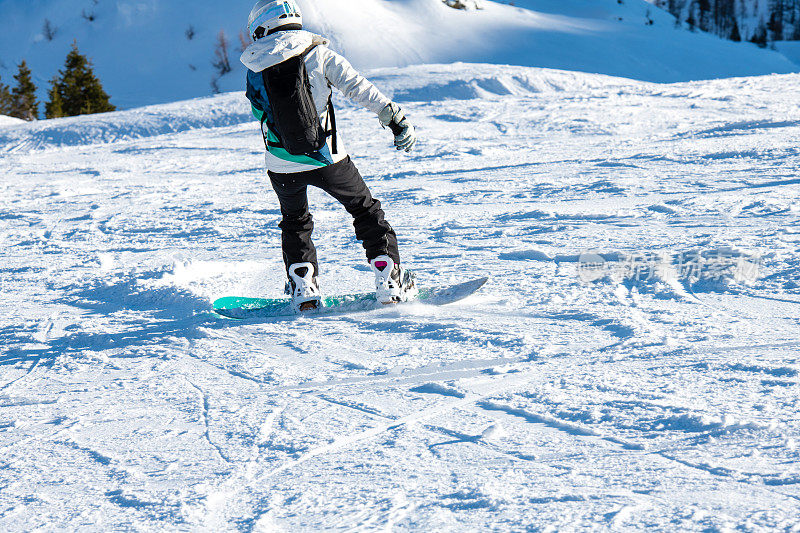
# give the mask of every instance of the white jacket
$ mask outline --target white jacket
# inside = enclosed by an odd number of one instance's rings
[[[328,114],[327,104],[332,91],[331,87],[336,87],[350,99],[378,115],[391,101],[369,81],[358,73],[345,58],[328,48],[329,41],[318,35],[302,30],[281,31],[265,37],[250,45],[241,56],[242,63],[249,69],[248,82],[259,83],[261,76],[254,75],[293,57],[300,55],[313,45],[317,45],[306,57],[305,61],[312,90],[312,95],[323,126],[327,124]],[[279,173],[291,173],[312,170],[326,164],[303,157],[288,157],[282,151],[278,154],[267,151],[266,161],[268,170]],[[347,155],[341,136],[337,136],[337,154],[332,154],[332,138],[328,139],[327,148],[321,149],[322,160],[332,164],[345,159]]]

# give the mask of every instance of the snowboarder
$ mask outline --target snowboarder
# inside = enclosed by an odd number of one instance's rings
[[[396,148],[408,152],[416,145],[415,130],[400,107],[385,96],[371,83],[357,72],[345,58],[330,49],[325,38],[302,29],[302,14],[295,0],[259,0],[249,15],[248,29],[254,42],[242,53],[241,61],[247,68],[247,97],[251,102],[254,115],[260,120],[266,151],[266,167],[281,207],[282,250],[288,277],[286,292],[291,295],[296,311],[308,311],[321,307],[321,296],[317,280],[319,270],[316,252],[312,239],[313,220],[309,210],[307,191],[309,185],[320,188],[338,200],[353,217],[356,236],[362,243],[375,276],[377,300],[387,304],[413,299],[417,292],[413,273],[401,266],[396,234],[386,219],[380,202],[374,198],[346,151],[338,134],[332,102],[332,87],[336,87],[352,100],[377,114],[382,127],[390,127]]]

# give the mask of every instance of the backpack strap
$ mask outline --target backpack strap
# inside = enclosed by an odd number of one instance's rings
[[[336,124],[335,111],[332,101],[332,93],[328,100],[328,114],[326,118],[326,126],[325,130],[326,135],[331,137],[332,153],[337,156],[338,152],[337,128]],[[328,125],[329,121],[331,126],[328,130]]]
[[[301,58],[305,59],[306,56],[319,45],[317,44],[313,44],[310,46],[301,54],[300,55]]]
[[[332,137],[331,142],[332,152],[334,155],[338,154],[338,148],[337,131],[335,114],[335,110],[332,101],[332,93],[329,97],[327,106],[328,108],[328,114],[326,118],[325,132],[326,136]],[[301,57],[305,58],[310,52],[318,46],[317,44],[312,44],[309,48],[304,51]],[[329,126],[330,123],[330,130]]]

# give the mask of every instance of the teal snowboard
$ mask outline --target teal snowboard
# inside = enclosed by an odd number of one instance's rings
[[[270,299],[239,297],[227,297],[216,300],[213,304],[214,311],[223,317],[235,319],[247,319],[292,316],[299,314],[294,311],[289,298]],[[323,297],[323,308],[313,311],[303,312],[302,315],[320,315],[373,310],[387,307],[377,301],[374,293]],[[418,298],[414,300],[425,304],[438,306],[452,303],[462,300],[475,293],[487,283],[488,278],[481,278],[466,283],[442,288],[429,289],[421,289]]]

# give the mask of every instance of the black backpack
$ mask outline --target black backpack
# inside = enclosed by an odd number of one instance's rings
[[[337,153],[335,117],[331,98],[328,102],[328,121],[331,125],[331,129],[321,127],[319,114],[314,103],[305,62],[305,58],[317,45],[313,45],[302,54],[289,59],[263,71],[262,75],[272,113],[272,123],[268,122],[269,128],[278,135],[281,141],[281,147],[293,155],[302,155],[317,152],[325,146],[328,135],[333,137],[333,153]],[[267,120],[266,113],[263,120]]]

